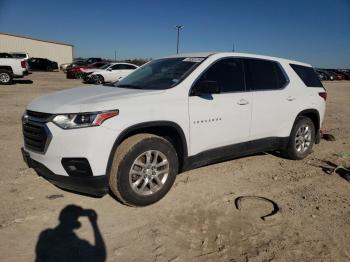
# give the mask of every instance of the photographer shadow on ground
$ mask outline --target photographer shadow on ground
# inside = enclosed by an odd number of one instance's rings
[[[36,262],[47,261],[63,261],[67,262],[74,261],[106,261],[106,251],[105,244],[97,224],[97,215],[95,211],[90,209],[88,210],[76,205],[68,205],[60,212],[59,219],[60,223],[53,229],[47,229],[41,232],[36,247]],[[88,217],[93,230],[95,241],[95,245],[91,245],[88,241],[81,239],[75,234],[74,230],[80,228],[81,224],[77,219],[84,216]]]

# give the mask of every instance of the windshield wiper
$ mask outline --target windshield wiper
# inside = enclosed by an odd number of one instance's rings
[[[139,89],[143,89],[143,87],[141,86],[133,85],[129,84],[126,84],[122,85],[117,85],[116,87],[128,88]]]

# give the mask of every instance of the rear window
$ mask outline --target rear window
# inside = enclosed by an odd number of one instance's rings
[[[297,74],[299,76],[306,86],[311,87],[323,87],[323,86],[319,78],[312,67],[302,66],[303,65],[290,64],[290,65],[292,68]]]
[[[15,53],[11,55],[14,57],[17,58],[26,58],[26,54],[16,53]]]

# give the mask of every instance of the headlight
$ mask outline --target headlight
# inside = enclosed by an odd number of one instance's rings
[[[114,111],[96,112],[87,113],[67,114],[63,114],[57,115],[53,118],[52,122],[64,129],[70,129],[86,127],[99,126],[106,120],[113,117],[118,115],[119,114],[119,110],[112,110]]]

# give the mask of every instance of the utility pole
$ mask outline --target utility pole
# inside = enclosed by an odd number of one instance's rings
[[[180,34],[180,30],[184,28],[184,26],[182,25],[176,25],[175,27],[177,30],[177,55],[179,52],[179,42]]]
[[[232,52],[235,52],[235,46],[233,42],[233,45]]]
[[[114,60],[116,63],[116,49],[114,52]]]

